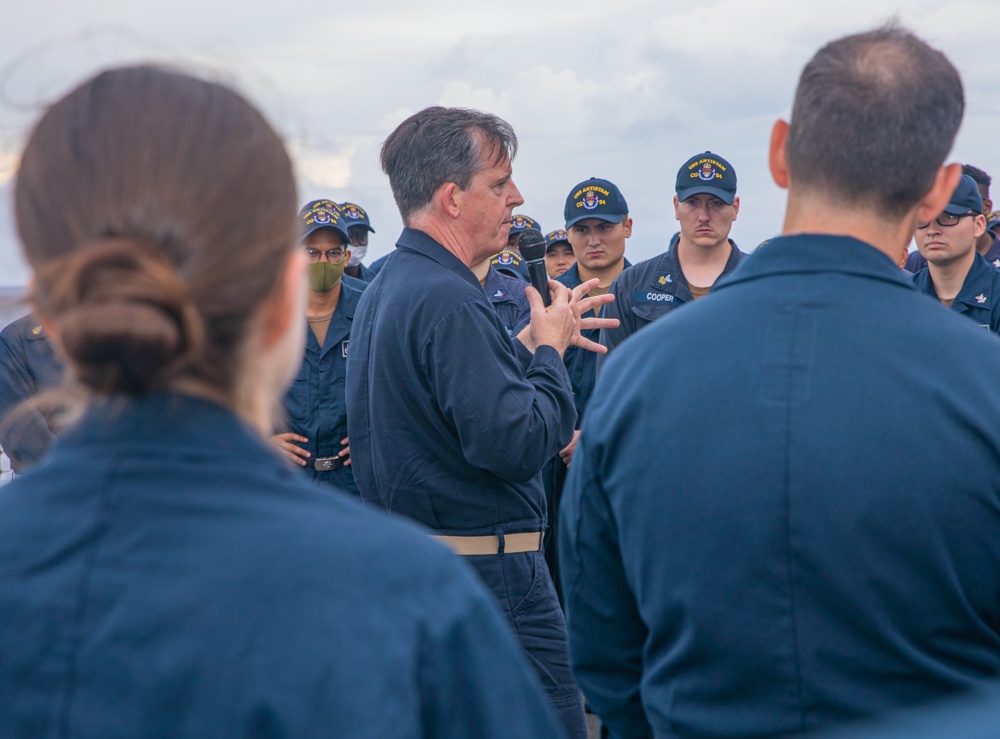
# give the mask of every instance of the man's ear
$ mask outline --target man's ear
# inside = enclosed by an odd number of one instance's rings
[[[458,218],[462,207],[465,193],[454,182],[446,182],[436,190],[432,199],[442,211],[452,219]]]
[[[789,130],[789,124],[780,118],[775,123],[772,129],[769,150],[769,167],[773,178],[776,184],[783,189],[787,189],[789,180],[785,147]]]
[[[926,223],[937,217],[948,203],[962,175],[962,166],[959,162],[946,165],[942,165],[937,172],[934,183],[931,188],[918,203],[915,214],[917,223]]]
[[[986,229],[986,219],[984,215],[976,215],[974,218],[974,237],[977,239],[985,233]]]

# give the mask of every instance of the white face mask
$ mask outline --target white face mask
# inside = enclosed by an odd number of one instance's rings
[[[351,255],[348,264],[348,266],[352,267],[360,265],[366,256],[368,246],[350,246]]]

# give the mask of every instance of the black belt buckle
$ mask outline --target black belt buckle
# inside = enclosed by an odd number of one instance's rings
[[[339,456],[333,456],[331,457],[325,457],[315,458],[313,461],[314,468],[318,471],[329,471],[342,467],[343,461]]]

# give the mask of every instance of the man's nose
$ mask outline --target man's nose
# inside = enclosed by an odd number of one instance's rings
[[[512,191],[510,195],[512,199],[512,207],[517,207],[521,205],[525,202],[523,197],[520,192],[513,180],[511,178],[510,183]]]

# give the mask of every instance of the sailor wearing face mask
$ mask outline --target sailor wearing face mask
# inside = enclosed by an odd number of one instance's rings
[[[362,263],[366,257],[368,246],[368,234],[375,232],[371,225],[367,212],[360,206],[351,202],[340,203],[341,214],[348,229],[351,256],[344,272],[348,276],[369,283],[378,272]]]
[[[357,493],[350,461],[347,433],[345,390],[346,366],[352,322],[361,291],[342,278],[351,256],[349,231],[338,204],[326,199],[310,201],[299,211],[304,223],[303,247],[306,253],[309,287],[306,315],[307,323],[304,357],[296,378],[284,397],[288,427],[270,439],[289,461],[306,468],[313,478]]]

